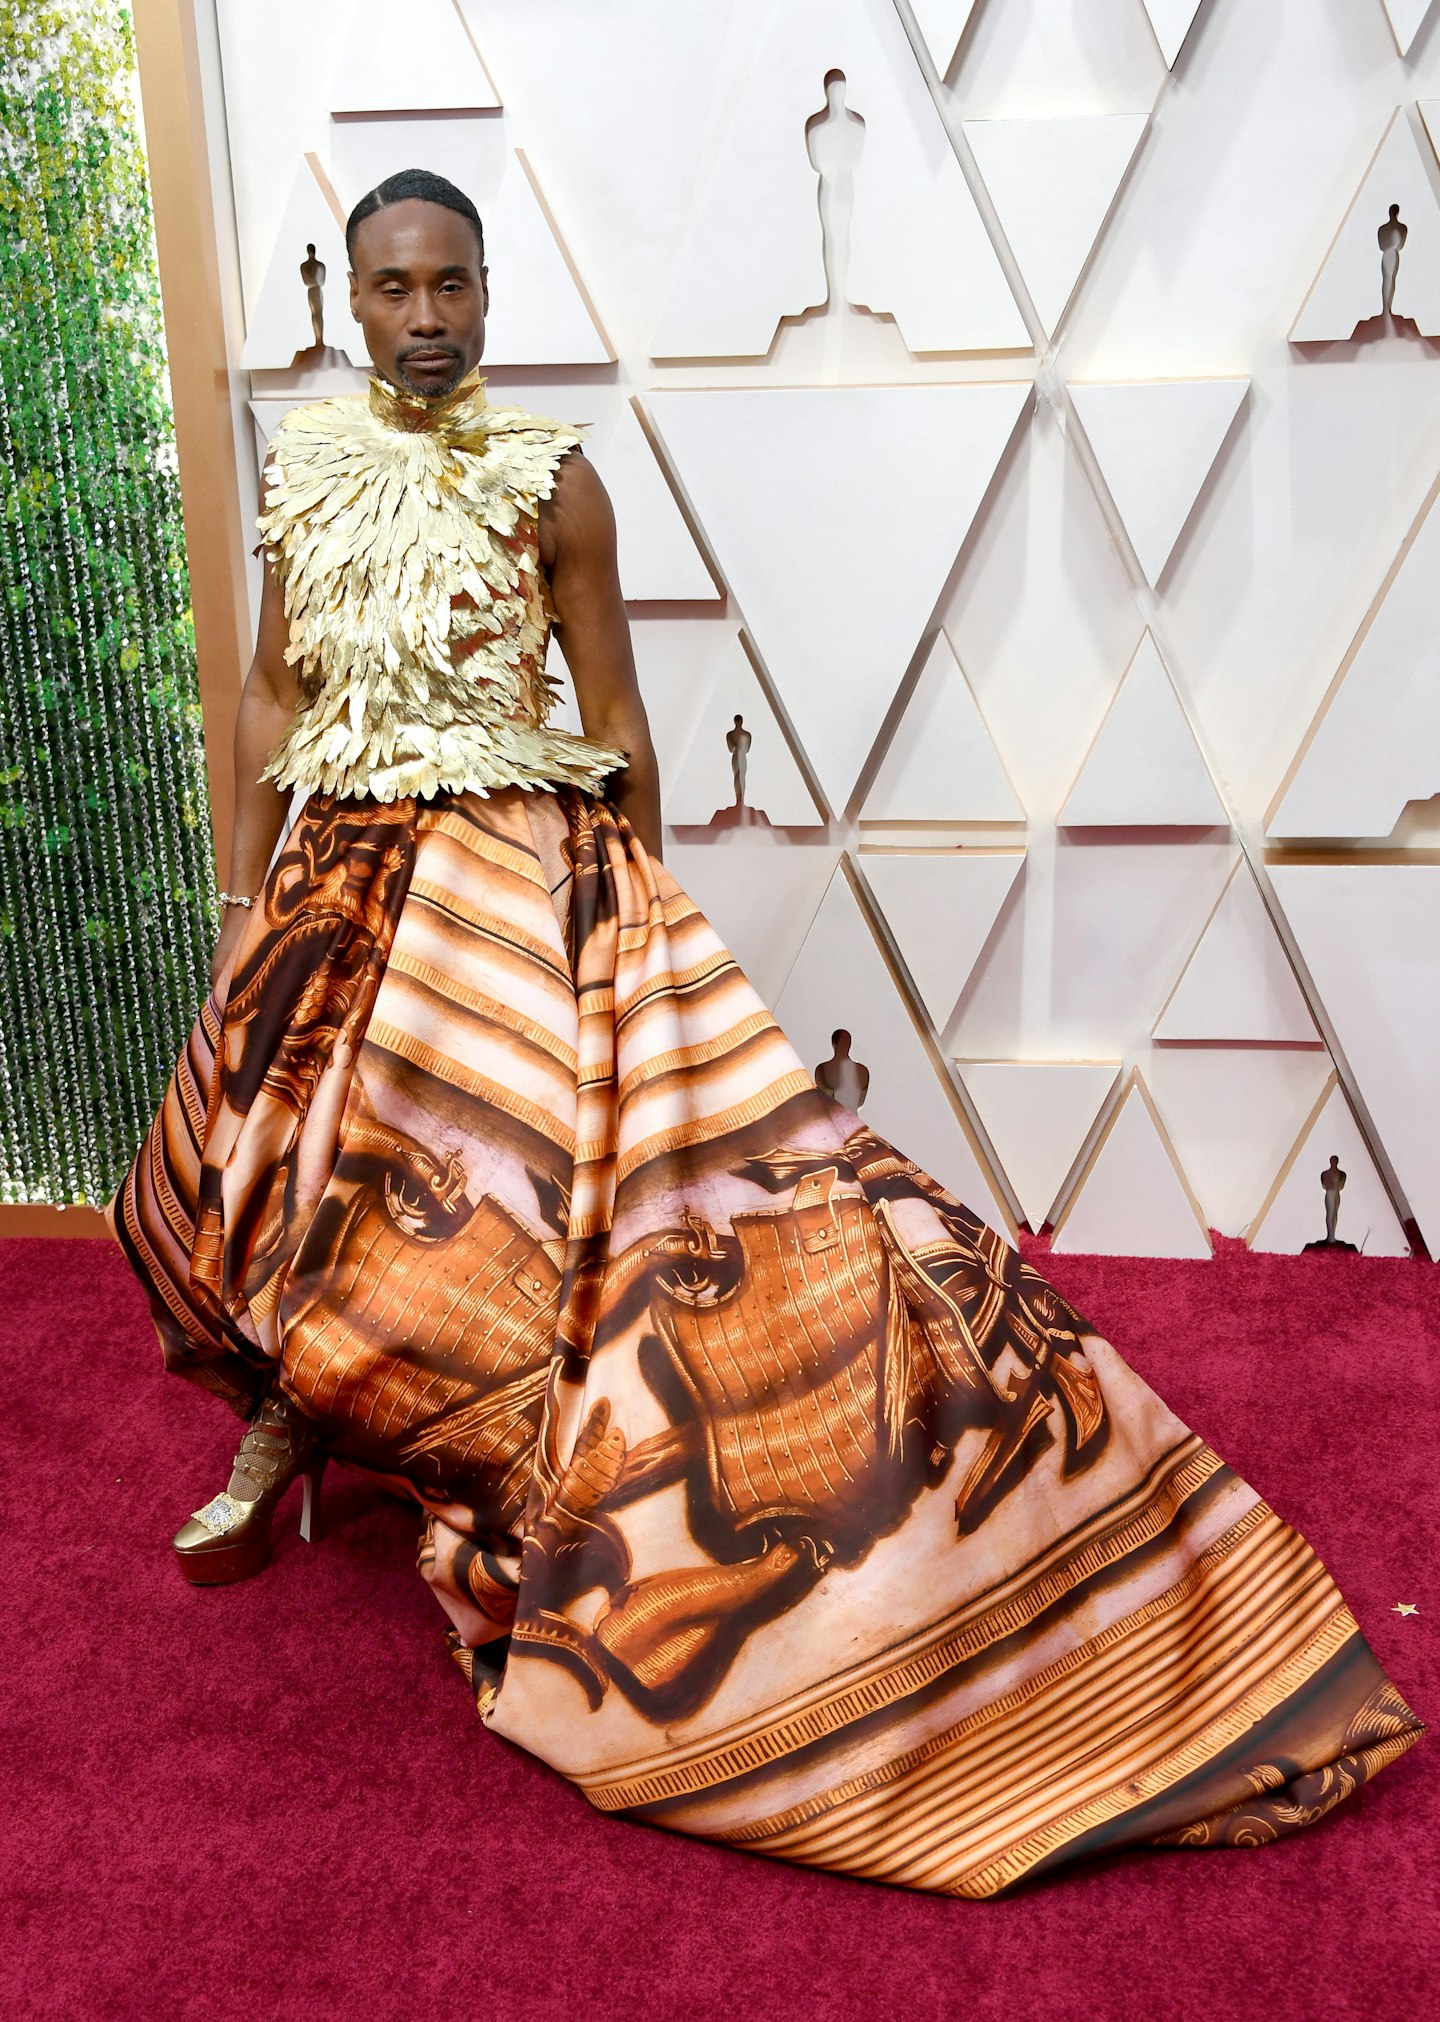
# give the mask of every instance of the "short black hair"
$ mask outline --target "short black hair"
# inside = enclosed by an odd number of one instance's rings
[[[386,178],[360,198],[348,217],[345,231],[347,254],[354,267],[354,238],[358,227],[365,219],[386,207],[406,200],[419,200],[443,206],[466,218],[476,231],[481,266],[485,263],[484,231],[482,221],[474,203],[465,193],[443,176],[421,169],[406,169]]]

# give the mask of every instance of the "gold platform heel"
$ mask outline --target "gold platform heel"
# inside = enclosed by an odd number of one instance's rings
[[[321,1534],[319,1498],[320,1484],[328,1458],[318,1429],[282,1394],[273,1392],[264,1399],[244,1434],[228,1487],[192,1516],[173,1538],[173,1548],[184,1577],[194,1585],[223,1584],[249,1578],[269,1564],[272,1517],[291,1482],[299,1475],[304,1489],[299,1533],[309,1543],[318,1542]]]

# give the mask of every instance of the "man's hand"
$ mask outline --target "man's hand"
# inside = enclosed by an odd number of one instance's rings
[[[212,988],[218,988],[221,978],[232,959],[249,917],[246,909],[234,906],[225,908],[222,927],[211,962],[211,978]]]

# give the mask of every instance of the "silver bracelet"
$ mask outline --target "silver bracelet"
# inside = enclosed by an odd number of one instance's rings
[[[231,894],[222,890],[218,894],[219,903],[222,907],[231,906],[237,906],[247,909],[252,908],[255,902],[253,897]]]

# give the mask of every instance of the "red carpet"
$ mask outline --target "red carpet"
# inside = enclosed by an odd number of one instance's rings
[[[252,2022],[423,2017],[869,2022],[875,2017],[1147,2022],[1173,2012],[1214,2022],[1419,2017],[1435,2000],[1437,1780],[1433,1737],[1316,1828],[1263,1851],[1124,1855],[988,1905],[935,1899],[794,1869],[599,1816],[566,1783],[480,1728],[444,1649],[441,1613],[412,1569],[415,1517],[350,1474],[327,1484],[328,1540],[306,1549],[287,1503],[278,1562],[259,1580],[227,1590],[188,1589],[168,1559],[170,1531],[224,1481],[236,1425],[222,1408],[163,1374],[139,1294],[108,1244],[16,1240],[0,1246],[0,1308],[5,1325],[6,1887],[0,1994],[7,2015]],[[1041,1267],[1323,1555],[1392,1677],[1423,1717],[1440,1722],[1435,1586],[1440,1280],[1434,1265],[1333,1258],[1267,1259],[1228,1244],[1213,1266],[1040,1257]]]

